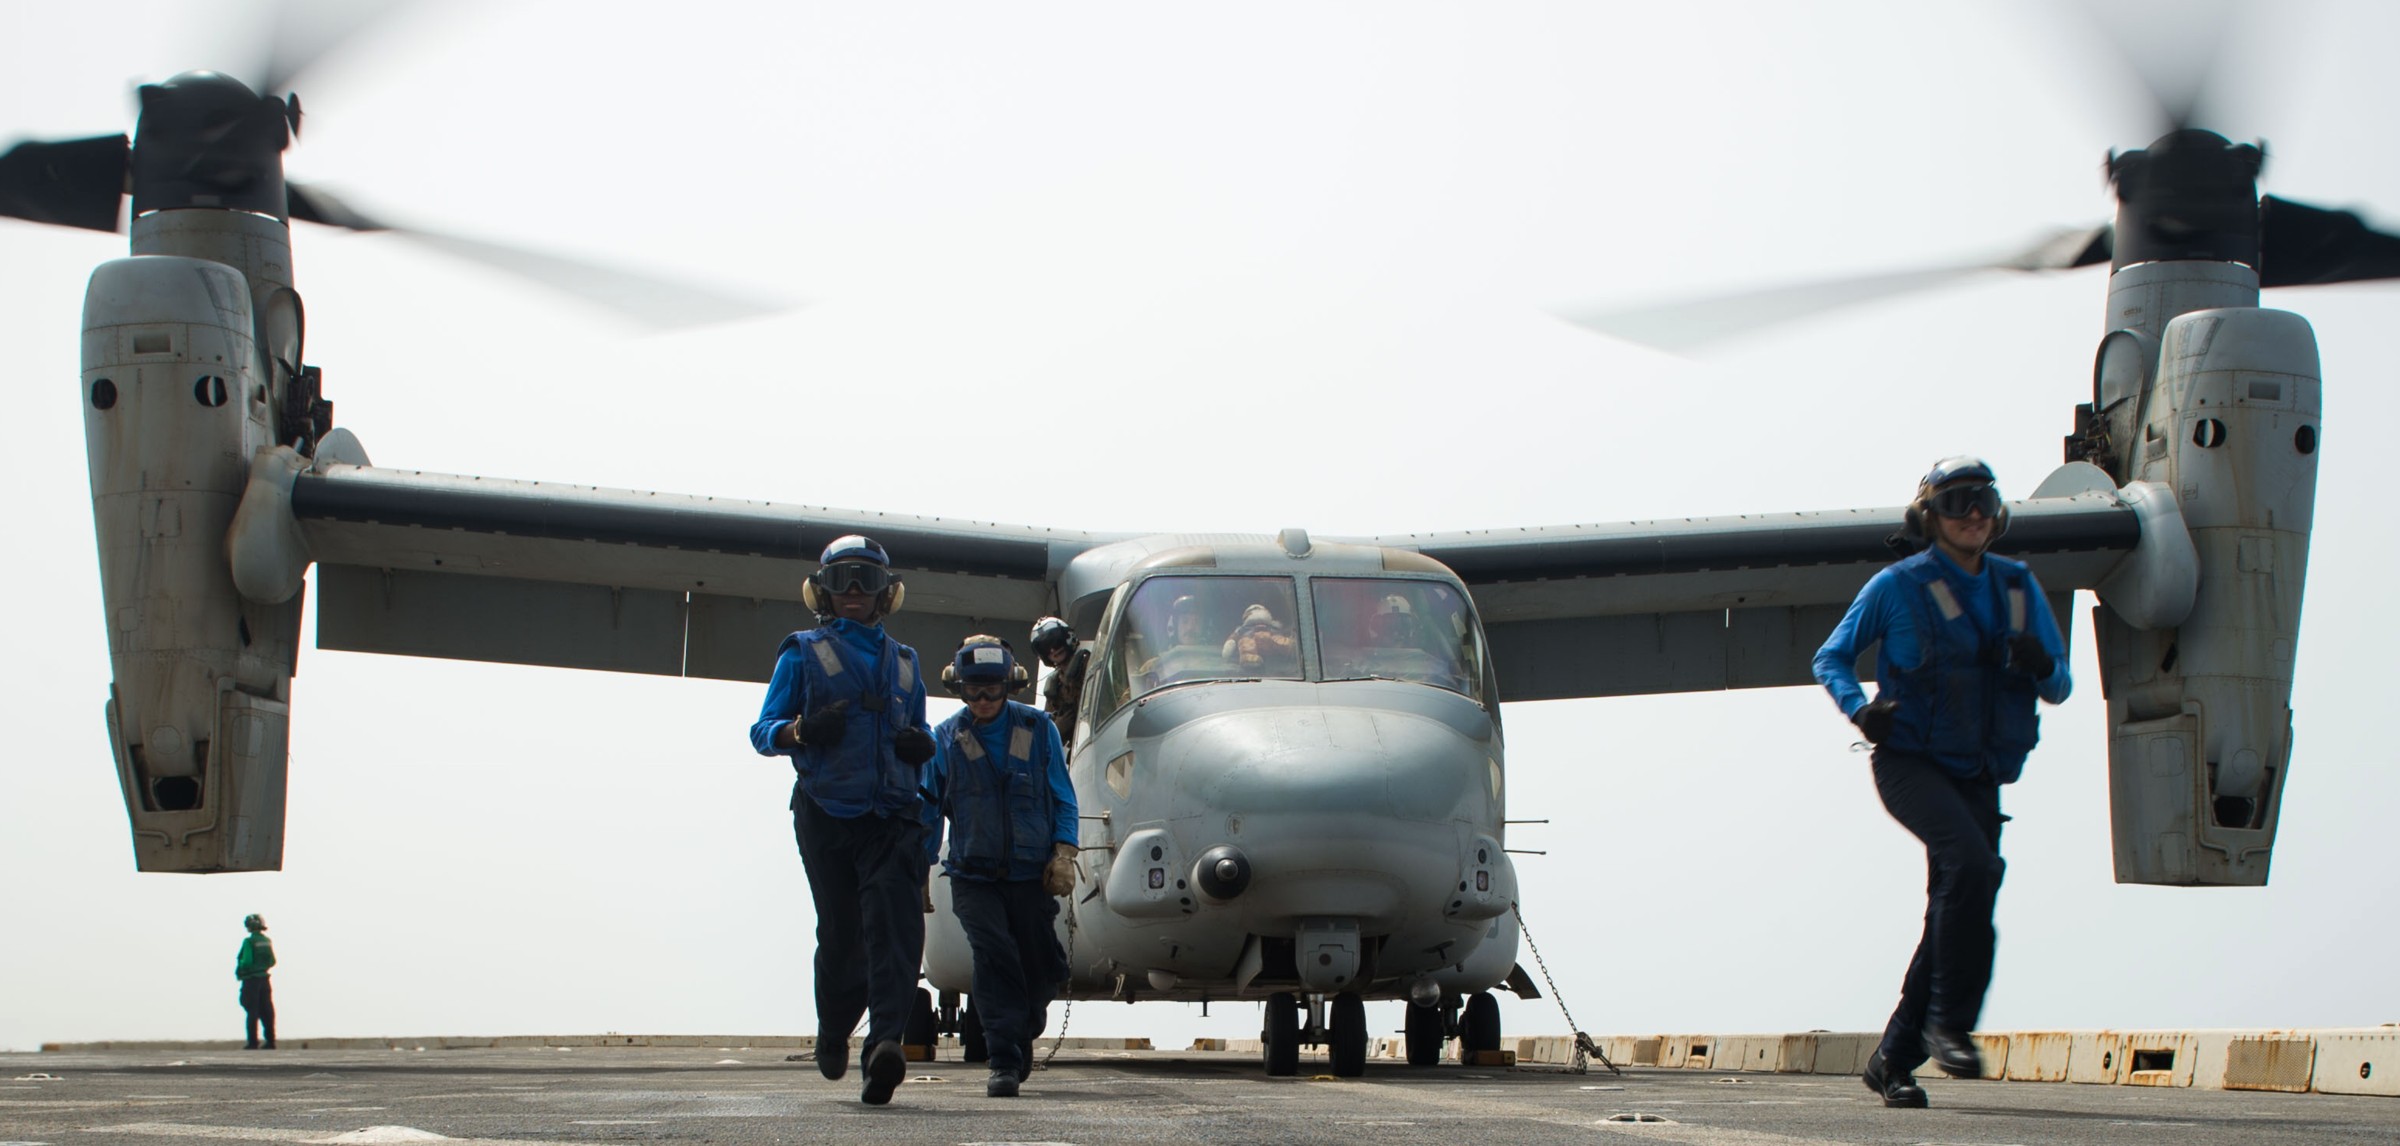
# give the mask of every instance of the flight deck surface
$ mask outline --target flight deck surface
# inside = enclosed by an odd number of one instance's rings
[[[1223,1143],[1530,1144],[1638,1141],[1759,1145],[1794,1143],[2168,1143],[2203,1146],[2261,1143],[2389,1143],[2400,1139],[2400,1102],[2378,1097],[1926,1078],[1930,1110],[1888,1110],[1853,1077],[1631,1068],[1623,1075],[1459,1067],[1416,1068],[1376,1059],[1359,1079],[1315,1077],[1322,1060],[1305,1054],[1298,1077],[1266,1078],[1254,1055],[1231,1052],[1062,1050],[1013,1100],[984,1097],[985,1067],[954,1060],[914,1064],[891,1106],[870,1108],[857,1101],[859,1074],[828,1082],[809,1061],[785,1061],[789,1047],[575,1048],[571,1049],[182,1051],[160,1050],[0,1054],[0,1143],[155,1144],[196,1141],[375,1143],[451,1140],[513,1144],[615,1142],[748,1143]]]

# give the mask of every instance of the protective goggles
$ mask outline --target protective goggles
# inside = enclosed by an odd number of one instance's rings
[[[965,701],[995,701],[1005,699],[1010,689],[1006,683],[966,683],[959,687],[958,695]]]
[[[821,567],[813,576],[819,587],[830,593],[860,592],[870,594],[880,594],[896,580],[890,570],[883,566],[863,561],[838,561]]]
[[[1972,511],[1980,510],[1987,519],[1996,519],[2002,502],[1995,487],[1989,484],[1951,486],[1934,492],[1928,502],[1931,511],[1941,517],[1954,519],[1968,517]]]

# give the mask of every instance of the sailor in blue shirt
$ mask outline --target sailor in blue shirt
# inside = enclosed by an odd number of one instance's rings
[[[1980,1057],[1971,1038],[1991,975],[1996,938],[1991,919],[2001,878],[1999,785],[2015,782],[2039,734],[2035,700],[2061,704],[2071,690],[2063,640],[2036,578],[2023,563],[1985,553],[2007,526],[1991,467],[1975,457],[1953,457],[1938,463],[1922,480],[1907,513],[1907,533],[1929,547],[1882,570],[1866,585],[1814,658],[1815,676],[1875,749],[1871,761],[1878,792],[1889,813],[1924,844],[1928,862],[1928,902],[1923,935],[1906,973],[1899,1003],[1862,1077],[1891,1106],[1923,1107],[1927,1100],[1912,1071],[1929,1056],[1945,1071],[1960,1078],[1980,1075]],[[1869,701],[1854,672],[1858,656],[1869,645],[1878,645],[1876,699]]]
[[[987,1097],[1014,1097],[1031,1069],[1031,1045],[1045,1024],[1047,1008],[1069,973],[1055,930],[1059,898],[1074,891],[1079,834],[1078,808],[1057,726],[1043,711],[1007,698],[1030,683],[1030,675],[1000,638],[977,634],[964,641],[941,680],[966,706],[934,729],[935,755],[923,768],[927,865],[939,859],[950,883],[952,908],[968,939],[972,965],[971,998],[991,1050]],[[942,850],[944,820],[949,825],[947,855]]]
[[[863,1012],[868,1020],[861,1101],[886,1104],[907,1070],[899,1041],[915,995],[925,936],[919,905],[926,873],[917,771],[934,753],[925,722],[925,694],[913,650],[887,636],[881,623],[903,600],[903,588],[880,544],[854,534],[830,543],[801,593],[821,625],[785,638],[758,718],[749,731],[752,745],[761,755],[788,755],[798,776],[789,807],[816,914],[815,991],[818,1023],[815,1059],[826,1079],[840,1079],[847,1070],[848,1036]]]

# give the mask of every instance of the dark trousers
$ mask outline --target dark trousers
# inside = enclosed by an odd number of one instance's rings
[[[1878,748],[1873,755],[1873,772],[1880,798],[1891,815],[1925,845],[1928,869],[1927,906],[1923,934],[1905,975],[1900,999],[1878,1048],[1888,1066],[1909,1071],[1925,1060],[1921,1031],[1929,1025],[1966,1033],[1975,1027],[1992,972],[1996,938],[1992,915],[2006,865],[1998,853],[2003,816],[1995,782],[1956,778],[1929,757]]]
[[[1053,928],[1059,901],[1045,892],[1039,879],[994,882],[952,878],[952,910],[964,929],[972,953],[972,1003],[986,1035],[992,1070],[1022,1073],[1030,1059],[1031,1044],[1046,1024],[1046,1013],[1067,973],[1066,960]]]
[[[260,1033],[262,1024],[264,1028],[264,1045],[270,1047],[275,1045],[275,1016],[270,979],[264,976],[240,980],[240,1003],[245,1013],[246,1047],[257,1047],[261,1045]]]
[[[882,1041],[899,1041],[913,1001],[923,949],[924,927],[921,898],[927,871],[922,826],[913,817],[869,815],[843,819],[828,814],[813,800],[801,794],[794,802],[795,837],[809,882],[816,916],[815,993],[820,1037],[846,1037],[864,1013],[870,1022],[861,1055]]]

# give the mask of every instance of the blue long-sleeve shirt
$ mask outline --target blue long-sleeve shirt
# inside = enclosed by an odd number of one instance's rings
[[[1854,669],[1861,649],[1880,641],[1877,678],[1889,681],[1895,672],[1910,672],[1922,667],[1924,655],[1916,604],[1909,596],[1916,590],[1895,572],[1895,567],[1887,567],[1870,579],[1813,659],[1813,672],[1847,719],[1869,702]],[[2006,610],[1987,559],[1981,572],[1970,576],[1945,554],[1936,549],[1934,557],[1959,600],[1985,634],[2005,634],[2007,624]],[[2026,574],[2029,593],[2025,630],[2035,635],[2054,661],[2051,673],[2035,682],[2036,694],[2053,705],[2068,698],[2072,686],[2063,639],[2038,584],[2029,569]]]
[[[883,627],[836,618],[815,630],[792,634],[784,643],[758,716],[749,729],[752,746],[761,755],[790,757],[800,780],[793,799],[812,798],[832,816],[847,818],[866,814],[917,813],[917,769],[899,762],[893,750],[894,735],[901,729],[924,727],[926,695],[911,661],[888,663]],[[786,747],[775,744],[776,733],[799,718],[819,711],[832,699],[853,699],[843,718],[843,742],[831,748]],[[848,660],[839,679],[856,683],[835,686],[813,660],[834,647],[833,641]],[[846,689],[854,687],[886,699],[880,712]],[[833,697],[810,695],[813,680],[835,692]],[[899,645],[892,657],[909,657]]]
[[[945,840],[944,804],[955,770],[963,767],[1010,768],[1009,743],[1014,727],[1030,728],[1036,739],[1029,767],[1040,769],[1049,792],[1050,819],[1047,838],[1037,852],[1038,858],[1022,857],[1031,863],[1031,871],[1012,871],[1011,878],[1037,878],[1055,843],[1080,844],[1079,808],[1068,771],[1062,740],[1054,723],[1038,710],[1009,700],[991,722],[976,723],[964,708],[935,729],[936,754],[922,768],[920,785],[924,799],[923,815],[926,825],[926,856],[929,864],[940,860]],[[953,731],[962,724],[970,729],[986,755],[981,763],[960,759],[953,742]],[[1012,857],[1011,867],[1020,867],[1017,857]],[[1006,809],[993,809],[1005,816]]]
[[[778,659],[757,721],[750,727],[750,740],[758,754],[796,756],[801,749],[779,747],[774,744],[775,732],[810,710],[805,705],[811,698],[802,695],[804,674],[799,669],[797,650],[787,649]],[[880,625],[867,625],[836,617],[825,625],[839,637],[846,651],[857,657],[862,674],[868,680],[882,680],[880,658],[885,633]],[[920,691],[912,727],[923,727],[922,695]]]

